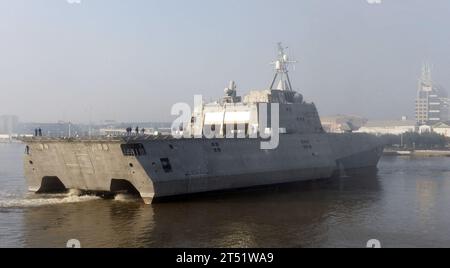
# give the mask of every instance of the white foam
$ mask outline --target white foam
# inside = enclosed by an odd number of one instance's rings
[[[23,198],[18,198],[4,199],[0,200],[0,208],[18,208],[37,207],[53,205],[75,203],[91,201],[96,200],[101,198],[94,196],[87,196],[89,195],[81,196],[80,197],[79,192],[75,191],[71,191],[67,194],[47,195],[38,195],[32,194],[28,195]]]
[[[69,196],[80,196],[82,195],[80,190],[74,189],[70,189],[68,193],[66,194]]]
[[[132,195],[126,194],[117,194],[114,198],[115,201],[124,202],[135,202],[137,198],[137,197]]]

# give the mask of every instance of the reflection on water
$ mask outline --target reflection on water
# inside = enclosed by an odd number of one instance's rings
[[[16,200],[15,206],[0,206],[0,247],[12,246],[19,247],[64,247],[68,239],[79,239],[84,247],[364,247],[369,239],[379,239],[385,247],[450,246],[450,234],[447,227],[450,223],[450,212],[447,207],[450,200],[450,158],[417,159],[388,157],[382,159],[378,173],[352,174],[342,178],[294,184],[222,194],[207,195],[148,206],[124,196],[118,196],[115,200],[85,199],[90,197],[66,196],[52,196],[55,202],[36,205],[26,196],[27,203],[20,203],[19,193],[24,185],[20,169],[11,162],[20,161],[21,155],[13,153],[21,148],[0,148],[0,184],[2,191],[0,195],[0,205]],[[2,151],[8,151],[8,157],[2,158]],[[65,199],[72,198],[70,203]]]
[[[75,238],[82,241],[84,247],[267,247],[305,247],[319,245],[326,242],[330,226],[345,220],[345,214],[370,206],[370,198],[359,202],[344,197],[345,191],[358,189],[362,192],[380,191],[376,177],[367,177],[366,183],[350,178],[335,180],[294,184],[262,189],[241,191],[225,194],[204,196],[147,206],[135,202],[98,200],[91,202],[24,209],[25,236],[24,241],[26,247],[47,246],[62,246],[69,239]]]

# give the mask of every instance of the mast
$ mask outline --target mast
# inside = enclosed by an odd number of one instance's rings
[[[280,90],[293,91],[291,82],[290,80],[288,68],[290,64],[296,63],[298,61],[290,61],[288,56],[285,52],[286,47],[283,47],[281,41],[278,45],[278,59],[270,64],[275,65],[275,73],[276,71],[274,78],[270,87],[271,90]]]

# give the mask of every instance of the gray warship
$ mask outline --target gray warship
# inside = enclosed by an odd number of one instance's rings
[[[380,139],[373,135],[358,133],[326,133],[323,128],[315,105],[304,100],[302,95],[293,90],[289,74],[290,61],[284,49],[280,44],[277,59],[272,63],[275,67],[275,75],[269,89],[251,91],[243,97],[237,95],[236,85],[233,81],[225,90],[225,96],[216,102],[197,104],[190,116],[190,121],[174,128],[172,135],[146,135],[88,138],[59,138],[37,137],[23,139],[27,147],[24,159],[24,165],[29,191],[37,193],[51,193],[70,190],[111,195],[125,192],[139,195],[146,204],[150,204],[159,198],[270,185],[329,178],[351,170],[376,169],[384,147]]]

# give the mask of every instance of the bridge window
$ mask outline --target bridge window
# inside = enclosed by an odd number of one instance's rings
[[[147,154],[143,144],[122,144],[121,147],[122,151],[125,156],[142,156]]]

